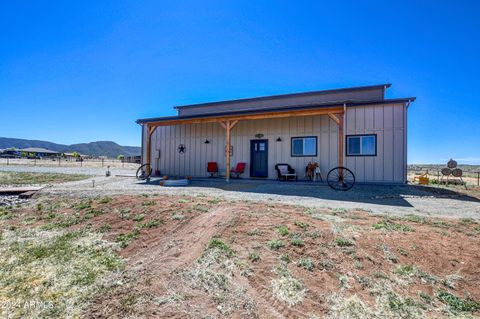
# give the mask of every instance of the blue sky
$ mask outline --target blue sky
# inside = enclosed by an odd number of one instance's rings
[[[140,130],[134,119],[146,117],[174,115],[173,105],[247,97],[383,83],[393,83],[387,97],[417,96],[417,101],[409,108],[409,163],[441,163],[453,157],[467,163],[480,163],[480,97],[478,93],[480,66],[480,1],[474,1],[320,1],[20,1],[0,2],[0,136],[48,140],[65,144],[102,140],[113,140],[124,145],[140,145]]]

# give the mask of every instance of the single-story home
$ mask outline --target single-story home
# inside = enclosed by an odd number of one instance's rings
[[[176,106],[178,115],[174,116],[140,119],[136,122],[142,126],[142,163],[150,164],[154,172],[162,175],[204,177],[209,176],[207,169],[208,162],[217,162],[221,175],[230,178],[230,168],[241,162],[247,164],[242,178],[277,178],[275,164],[286,163],[296,170],[299,180],[304,177],[303,173],[309,162],[317,162],[324,177],[334,167],[347,167],[354,173],[358,182],[387,183],[405,183],[407,178],[407,109],[416,97],[396,98],[385,98],[385,91],[391,84],[376,85],[232,100],[180,106]]]
[[[26,157],[41,158],[52,157],[56,157],[60,156],[60,153],[55,151],[43,148],[33,147],[30,147],[26,148],[17,150],[22,154],[26,154]]]

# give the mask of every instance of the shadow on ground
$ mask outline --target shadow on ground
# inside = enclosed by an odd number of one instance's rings
[[[357,184],[350,190],[345,192],[332,190],[326,183],[300,182],[284,182],[269,180],[256,180],[234,179],[229,182],[218,178],[207,178],[205,179],[193,179],[190,184],[191,187],[217,188],[226,191],[233,191],[262,194],[297,196],[339,201],[365,203],[404,207],[413,207],[406,199],[410,197],[423,198],[449,198],[461,201],[475,202],[480,203],[480,199],[449,189],[433,187],[412,185],[385,185]],[[154,178],[148,183],[152,185],[158,185],[159,179]]]

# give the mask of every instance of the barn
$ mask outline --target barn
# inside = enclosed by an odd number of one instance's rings
[[[407,110],[416,97],[396,98],[386,98],[385,94],[390,84],[375,85],[231,100],[190,105],[176,106],[177,116],[137,119],[142,128],[142,163],[150,164],[152,172],[161,175],[203,177],[210,177],[209,164],[216,163],[218,175],[229,181],[232,169],[242,162],[244,168],[239,177],[255,179],[275,179],[279,177],[277,164],[288,164],[296,173],[296,179],[303,179],[306,166],[310,163],[317,163],[323,177],[334,167],[345,167],[354,172],[357,182],[374,183],[405,183],[407,176]]]

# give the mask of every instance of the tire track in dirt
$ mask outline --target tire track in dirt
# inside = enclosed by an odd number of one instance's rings
[[[219,207],[209,212],[201,214],[170,229],[160,238],[156,234],[142,241],[142,247],[149,247],[147,259],[144,251],[130,256],[133,268],[141,268],[143,274],[147,274],[159,280],[160,290],[168,290],[171,281],[175,281],[176,275],[183,269],[193,263],[200,257],[211,238],[216,235],[222,235],[227,228],[235,225],[242,213],[229,207]],[[287,307],[273,297],[268,288],[262,285],[253,285],[244,277],[238,274],[235,279],[246,289],[247,293],[252,299],[256,300],[258,312],[261,318],[298,318],[304,315]]]
[[[218,234],[230,224],[235,217],[235,213],[228,207],[219,207],[208,212],[181,223],[161,234],[156,234],[145,239],[140,243],[144,247],[148,247],[148,252],[142,251],[129,256],[133,267],[139,266],[150,269],[157,276],[167,275],[192,263],[201,256],[207,244],[213,236]]]

